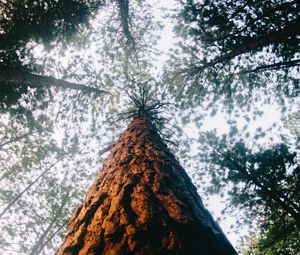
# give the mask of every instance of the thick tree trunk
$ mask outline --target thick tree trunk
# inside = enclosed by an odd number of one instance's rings
[[[190,179],[183,169],[159,136],[155,127],[146,116],[135,117],[121,137],[118,143],[112,148],[111,153],[89,190],[83,203],[74,214],[68,225],[68,233],[56,254],[150,254],[184,254],[223,255],[236,253],[209,212],[205,209],[197,192]]]

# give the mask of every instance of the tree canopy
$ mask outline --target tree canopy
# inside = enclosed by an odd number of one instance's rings
[[[255,243],[262,254],[284,254],[299,252],[299,117],[299,1],[217,1],[175,1],[170,5],[153,1],[115,0],[110,2],[81,0],[11,1],[2,0],[0,4],[0,179],[0,251],[4,254],[51,254],[58,247],[65,232],[65,226],[71,214],[82,198],[86,188],[103,162],[103,158],[141,102],[150,101],[156,114],[160,134],[190,175],[201,191],[223,193],[229,189],[226,205],[246,209],[248,220],[254,221],[258,232],[246,239]],[[271,127],[249,131],[254,122],[263,115],[273,115],[267,110],[275,105],[282,117]],[[213,127],[226,134],[224,138],[204,133],[204,124],[220,114],[227,121],[228,131],[216,120]],[[163,52],[160,37],[175,41],[168,55]],[[163,24],[174,27],[174,39],[163,30]],[[160,71],[162,55],[168,59]],[[210,179],[211,185],[204,185]]]
[[[283,68],[295,66],[299,64],[298,54],[299,36],[300,32],[298,28],[300,20],[299,14],[300,6],[298,1],[288,1],[284,2],[276,1],[271,1],[267,2],[263,1],[204,1],[203,3],[196,1],[186,1],[181,14],[183,27],[179,29],[185,29],[186,36],[190,37],[204,45],[201,48],[205,51],[203,57],[199,55],[200,63],[194,63],[199,70],[218,64],[225,64],[237,57],[244,54],[253,55],[264,50],[272,54],[271,56],[265,55],[262,63],[253,60],[256,68],[246,67],[240,62],[242,72],[253,72],[261,70]],[[280,60],[274,63],[274,58]],[[273,63],[267,62],[273,60]]]
[[[237,104],[241,105],[253,104],[249,96],[255,94],[257,88],[262,92],[273,94],[277,99],[299,96],[299,82],[298,78],[299,66],[299,7],[299,1],[198,1],[188,0],[182,1],[180,10],[174,14],[177,21],[176,32],[179,37],[178,47],[174,52],[174,56],[170,63],[169,69],[173,74],[172,80],[178,87],[176,91],[193,97],[194,101],[200,102],[203,97],[213,93],[212,101],[220,101],[225,97],[227,104]]]
[[[30,1],[1,1],[1,7],[2,13],[0,22],[1,26],[1,31],[0,58],[1,64],[8,65],[12,67],[16,67],[25,66],[22,62],[27,57],[28,52],[25,46],[31,41],[39,42],[40,41],[50,47],[54,41],[66,42],[79,31],[83,24],[87,24],[89,19],[94,12],[102,5],[101,1],[84,1],[79,0],[63,1]]]

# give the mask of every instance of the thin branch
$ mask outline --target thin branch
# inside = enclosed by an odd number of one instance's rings
[[[41,252],[44,248],[52,239],[61,229],[65,227],[66,226],[62,225],[60,227],[55,230],[56,231],[52,233],[42,245],[41,245],[36,254],[41,254]]]
[[[103,149],[98,152],[98,155],[101,156],[105,153],[109,151],[113,148],[116,143],[113,143],[109,145]]]
[[[38,131],[30,131],[20,136],[13,138],[12,139],[1,144],[0,145],[0,149],[5,146],[11,143],[19,141],[24,138]]]
[[[244,71],[239,72],[241,73],[250,73],[263,71],[270,70],[277,70],[281,68],[288,68],[300,65],[300,59],[296,59],[294,60],[281,62],[277,62],[273,64],[259,66],[253,69],[246,70]]]
[[[59,162],[64,158],[64,156],[60,158],[56,161],[56,162],[52,164],[45,170],[34,180],[22,191],[11,201],[9,203],[0,214],[0,218],[9,210],[14,203],[20,199],[22,195],[28,191],[34,184],[38,182],[40,178],[41,178],[49,171]]]
[[[29,255],[40,254],[40,252],[44,247],[46,243],[44,241],[51,230],[52,228],[58,220],[62,213],[63,209],[66,205],[66,202],[70,199],[69,192],[67,192],[67,193],[63,198],[60,206],[57,210],[53,218],[50,223],[46,229],[40,237],[32,249]]]

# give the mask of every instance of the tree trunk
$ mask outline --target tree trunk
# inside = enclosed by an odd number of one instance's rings
[[[79,90],[85,93],[94,93],[98,95],[108,93],[108,92],[103,90],[91,87],[81,84],[74,83],[46,76],[39,75],[30,73],[29,72],[21,71],[17,69],[4,66],[0,66],[0,85],[11,85],[9,86],[16,85],[24,85],[35,88],[36,87],[57,87],[65,89]]]
[[[113,255],[128,254],[179,254],[186,255],[190,254],[215,255],[237,254],[208,211],[204,207],[195,187],[188,176],[158,134],[156,128],[147,117],[142,116],[135,117],[112,150],[103,167],[99,172],[94,182],[87,192],[86,198],[70,220],[68,227],[68,233],[56,254],[109,254]]]

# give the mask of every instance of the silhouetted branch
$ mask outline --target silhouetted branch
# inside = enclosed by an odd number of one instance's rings
[[[288,68],[300,65],[300,59],[295,59],[295,60],[279,62],[273,64],[265,65],[260,66],[253,69],[245,70],[246,71],[241,71],[241,73],[249,73],[262,71],[271,70],[277,70],[283,68]]]
[[[0,66],[0,85],[26,85],[30,87],[56,87],[75,90],[79,90],[85,93],[94,93],[98,95],[109,93],[109,92],[97,88],[91,87],[81,84],[70,82],[60,79],[53,78],[51,77],[34,74],[13,68]]]

